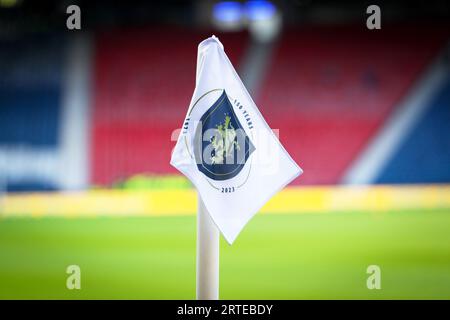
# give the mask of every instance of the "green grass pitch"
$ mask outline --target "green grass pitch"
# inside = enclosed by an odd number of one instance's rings
[[[220,298],[225,299],[375,299],[410,298],[414,299],[443,298],[450,299],[450,211],[429,211],[425,212],[395,212],[383,214],[353,213],[278,215],[256,215],[231,247],[221,239],[220,270]],[[0,299],[6,299],[195,299],[195,259],[196,223],[195,216],[174,217],[120,218],[0,218]],[[81,290],[67,290],[66,285],[66,267],[72,263],[81,267]],[[381,290],[368,290],[366,286],[366,267],[373,264],[381,267]]]

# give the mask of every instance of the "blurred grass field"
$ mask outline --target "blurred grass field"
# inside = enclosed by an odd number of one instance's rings
[[[288,214],[256,215],[231,247],[221,239],[220,274],[220,299],[227,299],[407,299],[450,299],[450,212],[446,210],[378,213]],[[0,218],[0,299],[7,299],[191,299],[195,299],[195,270],[196,226],[195,216],[141,217],[68,218],[60,217],[28,218]],[[66,267],[72,263],[81,267],[81,290],[66,290]],[[367,265],[378,264],[382,271],[381,290],[367,290]]]

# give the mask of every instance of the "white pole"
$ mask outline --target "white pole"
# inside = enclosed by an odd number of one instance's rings
[[[218,300],[219,296],[219,232],[212,220],[199,194],[198,196],[197,234],[197,256],[196,295],[198,300]]]

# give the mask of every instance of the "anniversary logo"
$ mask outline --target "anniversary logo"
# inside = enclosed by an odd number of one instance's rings
[[[302,172],[282,146],[272,130],[267,124],[242,83],[224,51],[223,46],[217,38],[211,37],[200,43],[198,51],[196,87],[179,137],[170,163],[188,177],[195,186],[207,211],[228,242],[232,243],[247,222],[264,204],[269,198]]]
[[[191,109],[185,125],[185,141],[188,149],[193,150],[190,154],[195,160],[199,171],[203,173],[209,184],[215,189],[225,193],[233,192],[242,186],[248,179],[251,169],[251,156],[255,149],[252,139],[254,129],[249,113],[238,100],[229,97],[225,89],[214,89],[205,93],[196,101]],[[193,145],[189,149],[188,136],[192,134],[195,138],[191,140]],[[193,118],[201,120],[193,122],[188,120]]]

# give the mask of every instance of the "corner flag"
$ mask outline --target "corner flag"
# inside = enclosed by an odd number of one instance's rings
[[[172,156],[171,164],[191,180],[195,186],[212,220],[228,242],[232,244],[245,225],[271,197],[303,172],[285,150],[262,116],[240,79],[224,51],[223,45],[214,35],[200,43],[198,49],[196,87],[179,137]]]

